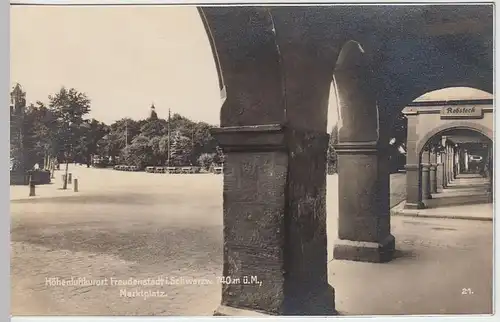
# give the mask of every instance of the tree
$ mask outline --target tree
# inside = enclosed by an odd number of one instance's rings
[[[84,122],[81,127],[80,139],[75,150],[76,158],[81,162],[86,161],[88,164],[91,160],[92,155],[99,154],[98,148],[101,141],[109,132],[109,127],[103,123],[93,119]]]
[[[149,138],[139,135],[126,147],[121,151],[121,159],[128,165],[134,165],[141,169],[142,169],[146,166],[151,164],[152,157],[153,153],[150,146],[149,142]]]
[[[157,136],[161,136],[167,133],[167,122],[163,119],[152,119],[150,118],[141,126],[140,131],[141,135],[151,138]]]
[[[332,130],[329,141],[327,153],[327,164],[328,174],[332,174],[337,173],[337,169],[338,163],[337,154],[335,150],[335,145],[338,144],[338,125],[336,124],[332,129]]]
[[[51,163],[53,157],[57,156],[58,141],[57,134],[59,124],[54,114],[41,102],[37,102],[36,105],[31,104],[26,109],[24,121],[24,126],[26,153],[26,158],[28,167],[32,167],[36,163],[43,164],[45,168],[49,168],[49,163]]]
[[[68,168],[68,164],[70,159],[74,158],[74,149],[77,146],[81,136],[82,130],[81,126],[84,121],[83,117],[90,112],[90,101],[85,93],[78,92],[76,89],[72,88],[68,90],[64,87],[54,95],[49,96],[49,108],[56,118],[60,126],[57,132],[59,151],[66,163],[65,173],[67,176]],[[64,190],[67,186],[67,182],[65,181],[63,185]]]
[[[164,147],[161,145],[162,137],[158,136],[153,136],[149,141],[149,146],[151,150],[152,156],[152,161],[151,165],[162,165],[166,162],[164,161],[167,154],[164,154]]]
[[[181,135],[180,131],[176,131],[172,139],[170,155],[170,160],[172,165],[181,166],[186,165],[190,156],[192,147],[191,148],[191,143],[190,139],[186,137]]]
[[[140,134],[140,129],[141,125],[140,121],[135,121],[129,118],[123,118],[111,124],[108,128],[108,133],[100,140],[98,144],[101,151],[100,153],[104,154],[109,157],[115,158],[121,154],[121,150],[125,148],[130,142]]]
[[[213,164],[215,156],[215,153],[204,153],[200,155],[198,159],[198,164],[203,168],[206,170],[209,170],[210,166]]]
[[[24,117],[26,105],[26,94],[22,89],[21,85],[17,83],[10,94],[11,98],[10,119],[10,157],[12,161],[12,170],[24,173],[27,168],[25,162],[25,156],[24,158],[25,151],[24,144],[25,139],[23,134],[24,126]]]

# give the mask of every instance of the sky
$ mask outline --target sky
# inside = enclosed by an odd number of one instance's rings
[[[221,101],[216,70],[210,46],[200,18],[195,7],[161,6],[79,6],[11,6],[11,84],[19,82],[27,94],[27,102],[48,101],[48,95],[56,92],[63,86],[76,89],[87,94],[92,102],[90,116],[108,124],[125,117],[140,119],[148,116],[153,102],[160,118],[168,117],[168,109],[194,120],[219,126],[219,120]],[[464,98],[483,97],[486,93],[471,89],[458,88],[425,95],[422,99]],[[331,88],[328,124],[329,130],[338,121],[335,91]]]

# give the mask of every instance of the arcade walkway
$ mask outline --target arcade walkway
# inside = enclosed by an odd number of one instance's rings
[[[390,210],[393,215],[398,215],[414,217],[445,218],[491,221],[493,218],[493,204],[490,202],[488,190],[488,179],[476,174],[459,174],[455,180],[444,189],[432,194],[432,199],[425,200],[426,209],[404,209],[404,201]]]

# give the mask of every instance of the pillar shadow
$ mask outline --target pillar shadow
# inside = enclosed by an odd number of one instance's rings
[[[435,208],[444,207],[465,205],[478,204],[489,203],[489,196],[486,192],[479,194],[470,194],[455,196],[447,196],[433,195],[433,199],[424,200],[426,207],[430,209]]]

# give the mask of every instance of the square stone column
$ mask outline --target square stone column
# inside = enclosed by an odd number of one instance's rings
[[[338,239],[334,245],[334,259],[373,262],[384,262],[391,261],[395,247],[395,240],[390,231],[389,192],[389,165],[387,153],[378,144],[362,143],[341,143],[336,146],[336,151],[338,155],[339,197],[339,222]]]
[[[406,169],[406,196],[405,209],[423,209],[425,206],[422,201],[421,165],[419,152],[417,146],[417,141],[418,137],[416,131],[417,123],[417,113],[414,111],[406,111],[405,114],[408,120],[407,129],[407,153],[405,169]]]
[[[446,147],[444,147],[444,149],[441,154],[442,162],[442,166],[443,170],[442,175],[442,179],[443,189],[447,188],[448,183],[448,179],[447,175],[448,171],[448,164],[447,159],[448,161],[448,156]]]
[[[444,188],[443,185],[443,176],[444,178],[443,169],[443,164],[442,160],[443,154],[440,152],[438,152],[437,155],[437,160],[436,179],[436,188],[437,192],[439,192]]]
[[[334,290],[328,285],[327,262],[326,210],[326,154],[329,134],[297,132],[279,125],[264,125],[259,126],[225,127],[211,131],[226,155],[224,168],[223,211],[224,238],[223,261],[223,275],[228,283],[222,285],[222,302],[214,315],[253,315],[257,312],[274,315],[334,315]]]
[[[433,147],[430,152],[430,164],[429,168],[430,184],[430,193],[436,193],[437,191],[437,155],[434,147]]]
[[[454,166],[454,178],[456,179],[459,173],[459,155],[458,148],[455,147],[454,150],[454,160],[453,158]]]
[[[422,201],[422,169],[421,165],[417,164],[405,164],[406,174],[406,185],[407,193],[405,207],[407,209],[424,209],[425,205]]]
[[[425,149],[422,153],[422,197],[424,200],[427,199],[432,199],[430,188],[430,152],[428,148],[425,148]]]
[[[488,201],[492,203],[494,200],[493,201],[494,189],[494,181],[493,183],[494,177],[494,160],[492,147],[489,147],[488,150],[489,175],[488,180],[488,186],[487,190],[488,194]]]
[[[454,178],[453,177],[453,150],[449,144],[448,147],[448,183],[452,183]]]
[[[452,177],[454,181],[456,178],[456,152],[455,147],[452,146],[451,148],[452,150],[452,156],[451,160],[452,164]]]

